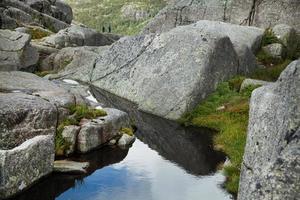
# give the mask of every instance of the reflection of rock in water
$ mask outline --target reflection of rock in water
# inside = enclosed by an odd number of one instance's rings
[[[173,121],[168,120],[149,114],[141,112],[138,112],[137,106],[122,98],[116,96],[110,93],[97,88],[92,87],[91,90],[98,100],[107,105],[112,106],[125,111],[129,113],[134,120],[139,130],[136,135],[139,139],[147,144],[165,158],[174,162],[185,169],[189,173],[197,175],[206,175],[212,172],[215,172],[217,165],[225,160],[225,154],[212,150],[212,137],[214,133],[210,130],[197,128],[184,128]]]
[[[9,200],[53,200],[61,194],[70,188],[75,187],[80,184],[84,181],[83,179],[91,174],[98,169],[102,168],[108,165],[120,162],[127,156],[128,150],[122,150],[118,148],[105,147],[101,149],[91,152],[87,154],[75,155],[72,160],[90,162],[90,166],[87,174],[79,175],[75,175],[55,173],[45,178],[35,185],[28,190],[16,197]]]
[[[177,123],[160,118],[147,114],[141,114],[139,122],[139,130],[137,133],[137,137],[159,153],[163,157],[176,163],[183,168],[189,173],[196,175],[206,175],[216,171],[217,165],[225,159],[224,154],[213,150],[212,147],[212,136],[213,132],[208,130],[193,127],[187,128],[180,127]]]

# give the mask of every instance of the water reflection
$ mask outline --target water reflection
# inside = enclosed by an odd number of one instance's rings
[[[220,186],[224,180],[224,176],[220,173],[216,171],[217,166],[224,161],[225,157],[222,153],[212,150],[212,132],[203,129],[193,128],[183,128],[174,122],[159,118],[149,114],[139,112],[135,109],[128,110],[138,126],[138,130],[136,134],[138,138],[129,151],[116,148],[107,147],[85,155],[77,155],[74,159],[80,161],[89,161],[91,165],[88,170],[88,174],[82,175],[72,175],[54,174],[45,179],[26,192],[13,199],[18,200],[113,200],[164,200],[168,199],[177,200],[198,200],[202,199],[225,200],[232,198]],[[128,108],[133,106],[122,100],[118,99],[113,101]]]

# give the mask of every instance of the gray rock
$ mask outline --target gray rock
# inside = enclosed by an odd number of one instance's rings
[[[300,30],[299,22],[300,18],[299,12],[300,8],[300,3],[296,0],[264,0],[262,1],[254,0],[198,0],[175,0],[174,2],[169,4],[155,16],[155,18],[144,28],[143,33],[158,33],[167,31],[177,26],[190,24],[202,20],[223,21],[241,25],[251,25],[266,28],[282,23],[286,23],[294,28],[298,31]]]
[[[261,40],[265,30],[254,27],[248,27],[242,26],[221,22],[210,21],[202,20],[195,23],[196,27],[203,30],[204,29],[211,32],[216,33],[223,34],[229,37],[239,58],[239,74],[248,74],[252,72],[257,67],[255,55],[254,54],[260,49],[261,45]]]
[[[203,0],[199,1],[189,0],[177,0],[173,2],[175,3],[170,3],[155,16],[144,29],[142,32],[145,34],[152,33],[159,33],[163,32],[168,31],[177,26],[186,25],[194,23],[200,20],[204,20],[223,21],[224,15],[224,2],[219,0]]]
[[[140,7],[136,4],[130,3],[132,4],[125,4],[121,9],[121,16],[126,19],[129,20],[134,21],[138,21],[148,19],[146,18],[150,17],[150,13],[146,10]]]
[[[30,42],[30,35],[18,32],[7,30],[0,30],[0,71],[5,71],[26,70],[30,70],[30,67],[34,67],[37,64],[39,55],[36,49],[31,46],[29,42]]]
[[[245,153],[243,161],[238,198],[239,200],[266,199],[300,199],[300,148],[299,150],[300,142],[300,106],[300,59],[291,63],[282,73],[276,83],[272,84],[256,89],[252,94],[250,105],[250,115]]]
[[[4,198],[4,199],[16,194],[26,189],[38,180],[43,177],[51,173],[53,169],[54,153],[54,140],[53,135],[49,135],[45,136],[37,136],[33,138],[28,140],[16,147],[12,149],[6,150],[0,150],[0,175],[1,179],[0,186],[0,193],[1,199]]]
[[[62,133],[62,137],[70,144],[69,149],[67,149],[65,153],[67,154],[65,155],[69,155],[75,152],[76,143],[77,139],[77,136],[79,132],[80,128],[79,126],[69,125],[71,126],[65,126],[63,131]]]
[[[66,160],[57,160],[55,161],[54,162],[54,172],[67,173],[84,173],[88,172],[86,170],[89,166],[89,162],[78,162]]]
[[[47,101],[40,98],[34,96],[21,93],[0,93],[0,149],[9,149],[13,148],[29,139],[34,137],[38,135],[53,135],[55,134],[57,119],[57,108]]]
[[[75,80],[80,79],[77,77],[80,77],[82,81],[88,82],[90,79],[90,74],[96,62],[97,57],[100,52],[108,48],[106,47],[89,47],[83,46],[85,47],[70,47],[61,49],[59,52],[52,54],[42,61],[40,68],[41,71],[49,71],[53,70],[55,71],[59,71],[59,75],[53,75],[52,78],[56,78],[60,77],[67,78],[71,78]]]
[[[23,72],[17,71],[11,72],[0,72],[0,89],[3,91],[7,91],[9,92],[14,91],[18,91],[36,96],[42,98],[59,107],[67,107],[75,103],[74,95],[71,94],[62,88],[58,87],[57,85],[50,81],[42,78],[30,73]]]
[[[29,24],[36,24],[46,28],[54,32],[58,32],[59,30],[67,28],[70,25],[58,19],[54,18],[56,17],[51,16],[51,11],[49,13],[49,5],[46,0],[29,0],[25,2],[24,1],[12,0],[2,0],[0,3],[0,7],[3,11],[1,17],[6,19],[5,23],[3,24],[7,27],[13,25],[13,20],[17,25],[19,18],[21,23]],[[14,8],[14,12],[12,16],[9,11],[5,11],[10,8]],[[23,13],[19,16],[18,13]],[[29,20],[31,16],[32,20]],[[50,4],[50,8],[51,10],[51,5]],[[25,15],[27,16],[25,19]]]
[[[110,140],[119,135],[119,132],[122,127],[129,127],[129,119],[128,115],[124,112],[112,108],[103,109],[107,112],[107,116],[98,118],[93,120],[89,120],[88,122],[81,125],[81,129],[78,135],[77,150],[81,153],[85,153],[101,146],[109,142]]]
[[[251,86],[262,86],[267,85],[272,83],[273,82],[261,81],[263,80],[250,79],[248,78],[244,80],[241,85],[240,90],[241,91],[245,89],[246,87]]]
[[[93,29],[78,25],[73,25],[70,27],[65,29],[58,32],[58,33],[45,38],[44,39],[43,41],[45,45],[50,46],[56,48],[72,47],[77,46],[103,46],[112,44],[114,41],[102,34],[97,32]]]
[[[220,31],[227,28],[219,29],[213,27],[201,25],[197,25],[181,26],[159,35],[152,35],[129,37],[122,38],[111,46],[108,50],[101,53],[92,72],[91,83],[97,98],[102,98],[97,91],[101,93],[101,90],[108,92],[131,101],[137,104],[138,108],[144,111],[170,119],[177,119],[184,113],[192,109],[202,100],[213,91],[218,83],[231,77],[237,74],[241,71],[243,66],[238,67],[239,58],[228,36]],[[247,43],[252,44],[248,39]],[[233,27],[232,30],[238,30]]]
[[[131,136],[127,134],[123,134],[119,140],[118,141],[118,146],[124,148],[129,146],[132,145],[132,142],[133,144],[135,140],[135,136]]]
[[[70,6],[63,2],[59,0],[56,0],[53,6],[51,6],[52,16],[56,18],[69,24],[72,22],[73,16],[72,8]]]
[[[263,47],[263,50],[270,56],[275,59],[281,59],[285,57],[285,50],[283,45],[279,43],[274,43]]]
[[[281,40],[282,44],[286,47],[287,54],[289,57],[294,56],[298,44],[300,47],[300,36],[298,36],[296,30],[290,26],[285,24],[279,24],[275,26],[272,29],[273,32],[276,37]]]

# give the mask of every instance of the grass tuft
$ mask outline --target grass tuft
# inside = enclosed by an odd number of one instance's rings
[[[84,118],[87,119],[91,119],[96,118],[101,116],[105,116],[108,114],[103,110],[102,110],[91,108],[85,105],[73,105],[69,106],[70,115],[73,115],[65,119],[58,125],[55,138],[55,153],[57,156],[61,156],[65,155],[65,151],[68,150],[71,144],[62,137],[62,133],[64,129],[64,127],[72,125],[79,125],[80,121]]]
[[[120,132],[124,134],[126,134],[130,136],[133,136],[134,134],[134,132],[132,128],[126,127],[124,127],[120,129]]]
[[[224,172],[227,177],[227,180],[225,184],[226,189],[231,193],[236,194],[238,190],[238,184],[240,171],[246,140],[246,132],[248,124],[249,104],[251,93],[257,86],[250,86],[239,92],[240,86],[244,78],[240,77],[237,77],[226,82],[219,84],[215,92],[209,96],[206,100],[199,105],[190,113],[184,115],[180,120],[180,122],[186,125],[191,125],[213,129],[219,132],[214,138],[214,147],[218,150],[220,150],[226,153],[230,159],[231,163],[230,165],[224,168]],[[217,108],[224,107],[221,111]]]

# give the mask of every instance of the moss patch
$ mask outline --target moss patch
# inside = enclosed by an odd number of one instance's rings
[[[72,105],[70,106],[69,107],[70,113],[75,120],[79,123],[81,119],[85,118],[86,119],[92,119],[103,116],[105,116],[108,114],[103,110],[91,108],[85,105]]]
[[[125,128],[121,128],[120,131],[121,133],[126,134],[130,136],[133,136],[134,134],[134,132],[132,128],[130,127],[123,127]]]
[[[53,74],[57,72],[55,71],[35,71],[37,72],[33,72],[38,76],[43,77],[49,74]]]
[[[32,39],[40,39],[48,36],[51,35],[51,32],[44,30],[40,29],[42,28],[34,27],[28,27],[29,29],[29,33],[32,37]]]

